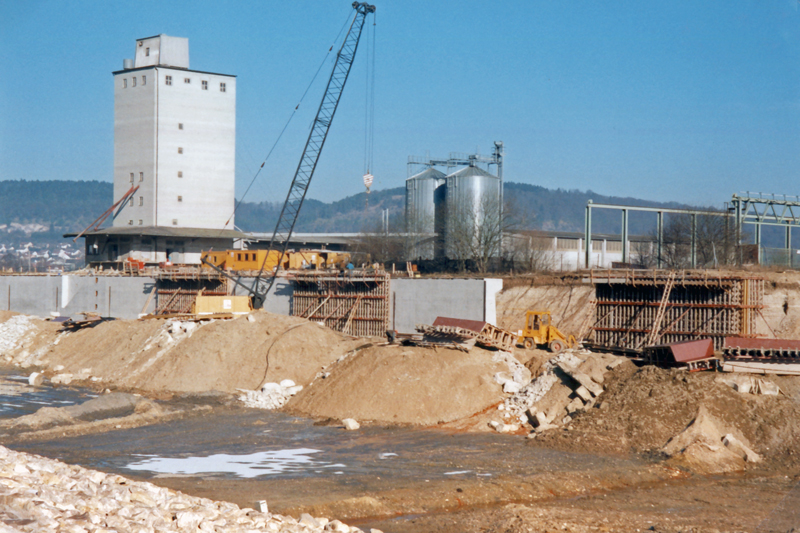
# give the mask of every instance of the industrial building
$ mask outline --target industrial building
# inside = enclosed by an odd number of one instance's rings
[[[241,239],[244,235],[233,230],[235,175],[236,76],[190,69],[188,38],[161,35],[136,40],[134,59],[124,59],[122,70],[114,71],[114,200],[121,203],[115,208],[112,227],[85,231],[87,263],[97,265],[117,263],[129,258],[151,263],[170,261],[184,263],[199,263],[200,250],[212,248],[233,248],[235,239]]]

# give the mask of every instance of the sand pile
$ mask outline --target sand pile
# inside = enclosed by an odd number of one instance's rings
[[[57,333],[58,325],[36,320],[37,329],[24,335],[25,345],[18,344],[2,353],[21,366],[33,364],[70,375],[99,379],[102,383],[148,391],[170,391],[193,392],[216,390],[233,393],[240,389],[257,389],[264,382],[290,379],[301,385],[308,384],[323,367],[365,342],[352,339],[304,319],[282,316],[261,311],[232,320],[222,320],[199,323],[173,320],[109,321],[71,333]]]
[[[398,346],[370,347],[358,352],[327,368],[327,377],[321,377],[297,394],[286,406],[289,411],[302,415],[337,419],[354,418],[360,421],[375,421],[387,423],[433,425],[467,417],[498,404],[504,397],[502,386],[493,378],[497,373],[508,374],[511,369],[504,360],[494,357],[495,353],[475,347],[468,353],[453,349]]]

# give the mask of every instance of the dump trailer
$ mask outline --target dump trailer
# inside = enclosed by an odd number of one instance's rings
[[[556,327],[552,325],[551,311],[526,311],[526,317],[525,328],[519,332],[519,338],[517,342],[522,345],[527,349],[531,349],[538,346],[547,346],[552,352],[557,353],[561,351],[565,348],[571,348],[577,345],[577,341],[573,335],[566,336],[562,333]]]

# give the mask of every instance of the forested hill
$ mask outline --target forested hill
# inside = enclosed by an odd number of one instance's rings
[[[0,227],[8,231],[11,223],[30,225],[46,226],[49,234],[83,230],[113,203],[111,183],[95,181],[0,181]],[[630,198],[606,196],[587,191],[552,189],[534,185],[506,182],[505,187],[505,199],[513,204],[516,218],[521,222],[521,228],[567,231],[583,231],[585,205],[589,198],[595,202],[646,206],[685,207],[676,203],[657,203]],[[350,232],[369,231],[379,227],[382,209],[389,209],[392,229],[401,229],[404,206],[404,187],[372,191],[367,201],[367,195],[362,193],[329,203],[308,199],[304,204],[296,230],[304,232]],[[242,230],[268,233],[273,231],[283,198],[278,202],[242,202],[236,214],[236,226]],[[618,211],[594,210],[593,215],[593,232],[619,233],[620,216]],[[653,222],[645,215],[640,215],[644,223],[638,231],[648,231]],[[631,233],[637,232],[637,219],[632,217]]]

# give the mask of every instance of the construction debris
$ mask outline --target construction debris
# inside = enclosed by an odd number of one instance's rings
[[[471,340],[480,345],[486,347],[509,351],[513,350],[518,337],[513,333],[502,329],[487,322],[443,317],[437,317],[432,325],[419,324],[415,326],[416,331],[424,334],[424,341],[445,343],[464,342]]]
[[[698,473],[714,473],[733,472],[743,469],[745,462],[755,463],[761,461],[761,457],[740,439],[730,433],[723,430],[724,424],[709,413],[705,406],[701,406],[694,420],[685,430],[674,437],[665,445],[662,451],[676,463],[688,466]]]
[[[773,382],[760,378],[749,375],[737,374],[730,376],[720,376],[716,378],[717,382],[726,384],[738,392],[745,394],[778,396],[781,393],[780,388]]]
[[[103,317],[97,313],[91,312],[83,312],[79,313],[85,317],[81,320],[75,320],[70,318],[62,323],[62,331],[76,331],[82,329],[96,326],[104,320],[113,320],[113,318],[107,318]]]
[[[569,423],[573,414],[594,405],[603,391],[604,374],[626,359],[608,354],[595,354],[588,352],[565,351],[547,362],[541,375],[515,394],[504,401],[504,410],[513,418],[524,424],[529,423],[539,432]]]
[[[303,389],[303,385],[296,385],[295,382],[289,379],[285,379],[278,383],[266,383],[257,391],[237,389],[244,394],[239,396],[239,400],[247,407],[271,410],[280,408],[287,402],[289,398],[295,395]]]

